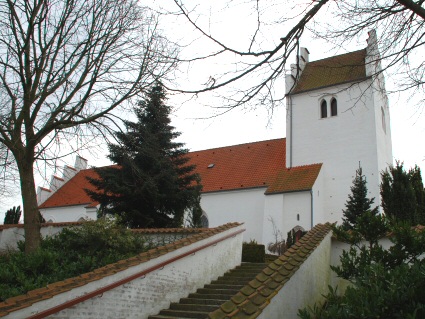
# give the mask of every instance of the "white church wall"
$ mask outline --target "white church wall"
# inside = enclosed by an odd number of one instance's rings
[[[314,226],[317,224],[321,223],[323,224],[332,220],[332,216],[327,214],[330,213],[324,209],[324,201],[325,197],[324,186],[324,174],[322,168],[312,188],[313,204],[313,218],[312,225]],[[330,218],[331,220],[327,220]]]
[[[286,237],[287,232],[296,226],[300,226],[307,230],[311,230],[311,195],[310,191],[305,191],[301,192],[296,192],[284,193],[283,204],[283,222],[282,229]]]
[[[377,140],[378,168],[380,172],[386,169],[388,166],[393,164],[392,149],[391,129],[390,124],[390,112],[389,107],[388,98],[385,92],[384,83],[384,79],[382,74],[374,79],[373,84],[374,96],[373,94],[374,100],[375,120]]]
[[[275,194],[265,196],[265,205],[263,219],[263,233],[261,243],[266,245],[270,243],[287,239],[287,233],[296,226],[300,226],[306,230],[311,230],[311,195],[310,191],[303,191],[301,192],[294,192]]]
[[[263,219],[263,234],[261,243],[267,246],[269,243],[273,243],[277,240],[278,241],[286,240],[286,234],[283,230],[284,219],[283,208],[283,204],[284,194],[274,194],[265,196],[265,205]]]
[[[260,243],[262,242],[263,226],[263,220],[265,200],[265,188],[254,188],[254,189],[204,193],[201,198],[201,206],[203,210],[207,214],[209,222],[209,227],[215,227],[230,222],[239,222],[245,224],[246,231],[244,234],[244,241],[255,240]]]
[[[323,163],[321,174],[324,176],[323,194],[324,210],[328,216],[327,221],[341,220],[342,214],[342,209],[349,193],[356,169],[361,165],[368,181],[376,181],[369,185],[369,196],[379,198],[379,188],[377,184],[379,173],[377,149],[378,142],[376,132],[376,124],[374,99],[370,88],[372,80],[367,80],[361,83],[341,85],[292,96],[292,134],[291,138],[292,165],[296,166],[317,163]],[[337,116],[330,117],[330,109],[327,118],[320,118],[320,102],[324,97],[328,102],[328,108],[332,97],[337,98],[338,112]],[[291,133],[288,127],[287,136]]]
[[[69,222],[78,221],[82,219],[86,219],[95,220],[97,219],[96,213],[96,209],[86,210],[86,205],[76,205],[72,206],[58,207],[54,208],[40,209],[40,213],[41,213],[46,222],[56,222],[54,223],[63,222]]]

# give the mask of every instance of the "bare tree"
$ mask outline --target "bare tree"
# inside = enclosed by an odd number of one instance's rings
[[[225,112],[233,108],[249,103],[273,108],[277,104],[282,102],[285,96],[281,86],[275,91],[274,85],[282,81],[286,63],[290,55],[299,50],[300,39],[307,26],[329,0],[308,1],[300,6],[296,4],[288,4],[289,7],[282,11],[286,12],[294,10],[289,18],[281,16],[281,21],[275,21],[276,25],[284,20],[287,31],[274,42],[265,44],[267,48],[263,48],[264,44],[261,39],[264,25],[262,14],[264,11],[259,1],[247,1],[253,4],[253,10],[256,17],[256,24],[251,34],[244,36],[249,40],[245,41],[246,49],[235,48],[232,44],[227,44],[209,31],[208,26],[203,27],[198,16],[195,4],[192,9],[187,7],[182,0],[173,0],[178,11],[170,13],[184,18],[193,29],[193,33],[206,40],[209,44],[211,51],[201,55],[184,58],[180,62],[191,64],[199,61],[203,63],[220,57],[224,59],[233,60],[237,59],[228,69],[221,72],[209,75],[206,82],[197,84],[190,81],[190,88],[174,88],[168,87],[169,90],[195,94],[218,90],[232,86],[233,92],[227,91],[225,96],[221,96],[227,101],[219,107]]]
[[[158,31],[156,19],[148,8],[141,6],[137,0],[5,0],[0,3],[0,143],[13,155],[19,174],[23,204],[25,231],[25,252],[34,251],[40,244],[40,225],[35,191],[33,167],[37,160],[48,160],[56,146],[68,143],[66,136],[79,136],[83,126],[86,135],[92,130],[108,129],[104,119],[114,109],[132,101],[158,78],[167,75],[176,66],[176,51]]]
[[[390,71],[398,76],[397,91],[412,90],[423,95],[425,79],[423,53],[425,11],[422,0],[382,0],[378,1],[356,0],[329,1],[325,0],[288,2],[282,1],[263,1],[254,0],[242,1],[228,0],[226,7],[222,11],[233,5],[238,7],[244,5],[251,6],[251,15],[256,17],[252,28],[242,35],[250,40],[245,42],[245,48],[237,48],[232,42],[226,43],[210,30],[210,24],[204,22],[211,17],[201,17],[195,4],[189,5],[180,0],[173,0],[177,10],[173,14],[183,16],[203,40],[208,40],[213,50],[205,54],[189,58],[185,61],[191,64],[197,61],[215,59],[219,56],[238,57],[229,68],[216,73],[205,75],[209,80],[196,86],[192,82],[189,87],[176,90],[195,94],[223,88],[234,84],[236,88],[224,98],[228,103],[221,106],[224,111],[251,102],[257,106],[265,106],[272,108],[285,97],[281,86],[276,89],[275,85],[282,79],[285,72],[285,65],[290,54],[299,50],[300,39],[307,30],[328,41],[334,46],[344,51],[344,46],[373,29],[377,30],[380,55],[375,58],[383,61],[383,68],[377,72]],[[283,30],[279,41],[262,42],[271,26]],[[275,20],[267,20],[270,11],[274,11]],[[250,85],[246,86],[247,81]]]

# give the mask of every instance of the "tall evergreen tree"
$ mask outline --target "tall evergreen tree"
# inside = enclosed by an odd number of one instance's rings
[[[361,167],[356,170],[356,176],[354,180],[351,189],[352,193],[348,195],[348,199],[345,205],[346,208],[343,211],[343,223],[342,225],[345,230],[351,229],[357,224],[357,220],[369,210],[371,215],[378,215],[378,206],[372,209],[371,208],[374,202],[374,198],[369,199],[367,196],[367,182],[364,175],[363,176]]]
[[[101,213],[119,215],[123,223],[132,228],[167,227],[178,227],[182,225],[185,212],[199,208],[200,192],[202,188],[199,175],[194,172],[195,166],[189,165],[188,150],[183,148],[184,144],[172,141],[180,135],[170,124],[170,107],[165,104],[166,96],[162,85],[158,82],[147,94],[145,99],[141,101],[134,111],[138,122],[125,121],[126,132],[116,132],[117,144],[109,144],[109,158],[118,165],[94,169],[99,175],[100,179],[90,179],[91,183],[96,187],[97,191],[88,193],[95,200],[101,203]]]
[[[8,210],[7,211],[5,215],[4,222],[4,224],[18,224],[21,216],[21,210],[20,206],[15,207],[14,205],[14,207]]]
[[[407,172],[405,170],[402,162],[396,162],[396,166],[393,166],[381,173],[382,180],[380,190],[383,210],[387,215],[407,222],[413,225],[425,222],[425,193],[420,170],[417,166]]]

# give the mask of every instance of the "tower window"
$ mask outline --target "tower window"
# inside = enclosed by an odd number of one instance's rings
[[[321,104],[320,108],[321,106],[321,118],[326,118],[327,116],[327,104],[326,100],[322,100]]]
[[[331,116],[336,116],[337,114],[337,100],[334,98],[332,98],[331,103]]]
[[[382,126],[385,133],[386,133],[386,127],[385,114],[384,110],[381,106],[381,114]]]

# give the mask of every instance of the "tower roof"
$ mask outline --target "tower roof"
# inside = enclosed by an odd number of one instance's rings
[[[296,94],[317,89],[350,82],[362,80],[367,78],[366,73],[365,61],[366,55],[366,49],[352,52],[316,61],[308,62],[302,72],[298,81],[290,94]]]

